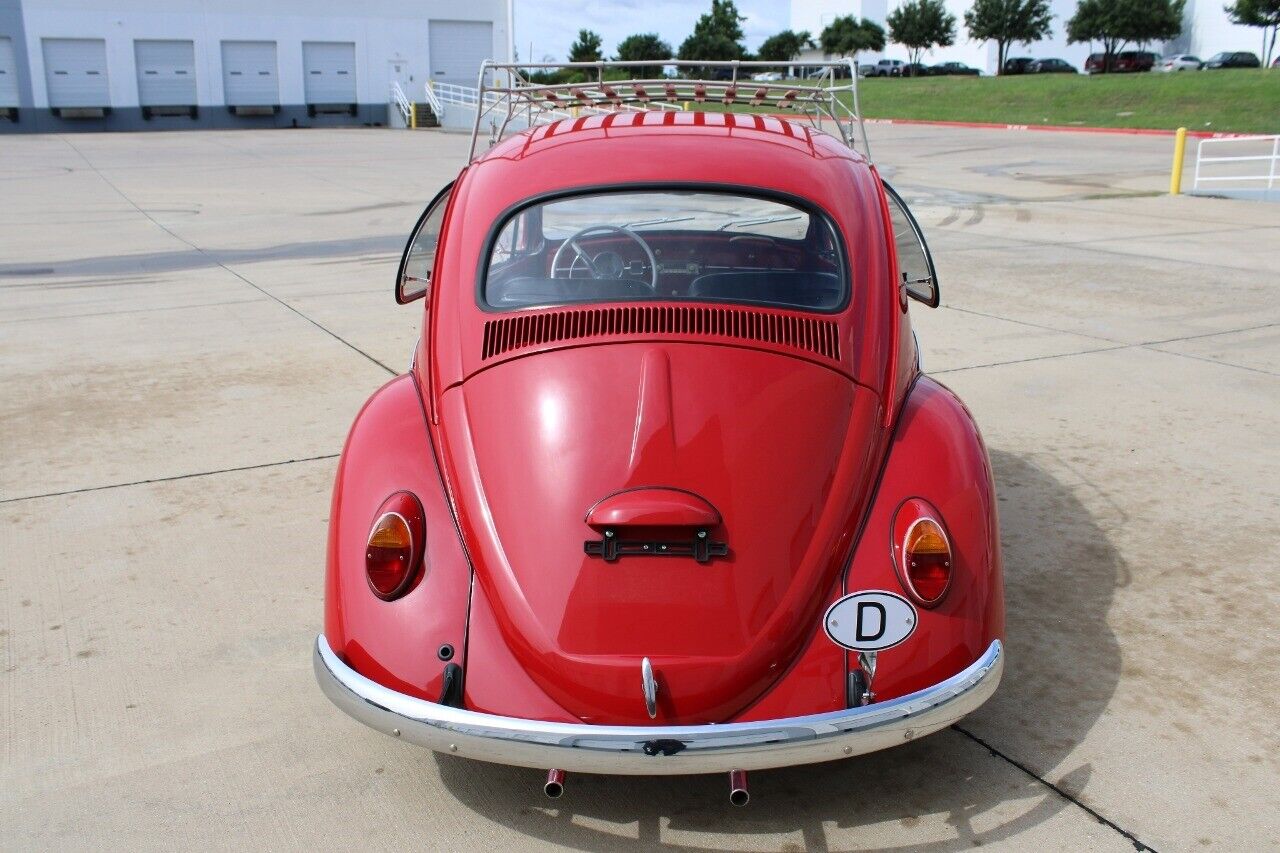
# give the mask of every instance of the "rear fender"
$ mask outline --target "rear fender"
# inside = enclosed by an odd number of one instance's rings
[[[907,596],[896,569],[892,549],[892,524],[896,511],[907,498],[923,498],[937,509],[952,541],[955,561],[953,580],[945,599],[933,609],[918,607],[918,628],[903,645],[879,653],[873,688],[878,701],[892,699],[937,684],[975,662],[1004,631],[1003,581],[994,488],[987,452],[970,413],[949,389],[923,375],[910,388],[886,456],[882,476],[846,576],[836,584],[827,601],[834,602],[843,591],[885,590]],[[806,649],[770,692],[736,718],[735,722],[773,719],[846,708],[846,673],[858,668],[856,654],[846,654],[829,639],[820,623],[815,625]]]
[[[446,645],[453,650],[447,661],[465,666],[466,625],[472,573],[446,500],[427,429],[421,399],[411,374],[394,379],[374,394],[355,419],[339,463],[330,513],[325,606],[325,635],[331,647],[351,668],[391,689],[434,702],[440,698],[446,661],[439,651]],[[369,587],[365,566],[365,546],[378,510],[387,497],[403,489],[417,495],[425,512],[426,542],[422,569],[408,593],[393,601],[379,600]]]
[[[1003,581],[995,491],[988,455],[974,420],[960,400],[947,387],[922,375],[912,388],[901,411],[874,502],[845,579],[845,591],[885,590],[908,596],[898,573],[893,552],[892,527],[895,512],[908,498],[923,498],[938,510],[951,542],[954,562],[951,586],[941,603],[930,610],[919,606],[917,629],[905,643],[880,653],[873,688],[879,700],[898,697],[940,682],[978,660],[993,640],[1004,638]],[[848,654],[849,669],[857,669],[856,654]]]

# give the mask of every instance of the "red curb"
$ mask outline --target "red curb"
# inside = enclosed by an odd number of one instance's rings
[[[1141,128],[1115,128],[1084,126],[1071,126],[997,123],[931,120],[866,118],[865,122],[871,124],[892,124],[938,126],[1006,130],[1024,130],[1050,132],[1096,133],[1111,134],[1171,136],[1175,135],[1175,130]],[[1188,130],[1186,136],[1196,138],[1216,138],[1245,136],[1251,134],[1194,130]]]

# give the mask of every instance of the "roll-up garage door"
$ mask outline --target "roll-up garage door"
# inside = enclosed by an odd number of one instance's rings
[[[19,106],[19,93],[16,61],[13,46],[12,39],[8,37],[0,37],[0,109],[7,108],[15,108]]]
[[[303,42],[304,86],[305,97],[307,105],[353,105],[357,103],[355,57],[355,44],[348,42]]]
[[[49,106],[53,108],[106,107],[110,105],[105,44],[103,39],[42,39],[42,46],[48,92]]]
[[[134,44],[138,81],[139,103],[142,107],[155,106],[195,106],[197,102],[193,42],[176,40],[137,40]]]
[[[429,58],[432,81],[450,83],[472,87],[476,85],[481,64],[493,54],[492,22],[485,22],[429,20]]]
[[[222,46],[222,61],[225,104],[232,107],[275,106],[279,104],[279,93],[277,63],[277,47],[274,41],[223,41]]]

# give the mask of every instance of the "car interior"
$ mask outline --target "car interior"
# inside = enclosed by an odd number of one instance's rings
[[[847,288],[842,255],[835,232],[827,217],[783,201],[721,192],[685,191],[647,191],[585,194],[529,205],[506,219],[491,247],[483,282],[483,299],[491,308],[510,309],[605,301],[726,301],[815,310],[834,310],[844,305]]]

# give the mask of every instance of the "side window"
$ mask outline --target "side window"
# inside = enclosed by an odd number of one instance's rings
[[[399,268],[397,278],[396,299],[399,304],[407,304],[428,294],[443,219],[453,185],[449,183],[430,203],[420,218],[405,249]]]
[[[885,182],[884,186],[888,198],[890,217],[893,228],[900,274],[907,295],[930,307],[938,307],[940,295],[936,272],[932,258],[920,227],[905,203],[892,187]]]

